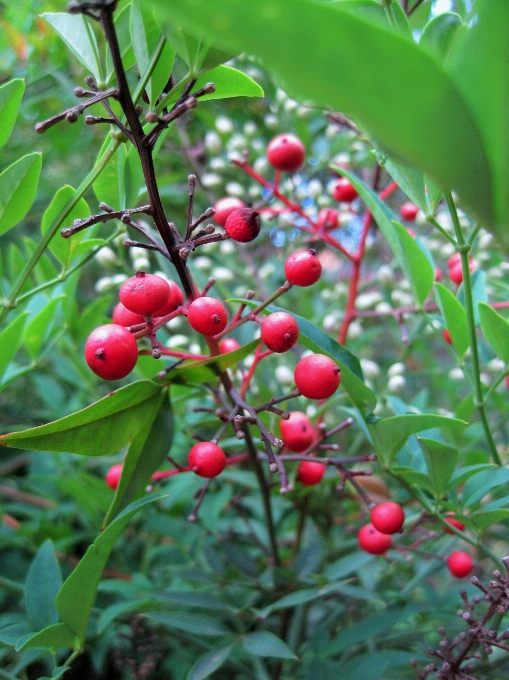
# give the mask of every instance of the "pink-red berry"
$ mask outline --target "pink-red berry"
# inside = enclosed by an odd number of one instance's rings
[[[337,211],[333,209],[326,208],[322,208],[319,212],[317,218],[316,225],[318,229],[330,230],[338,228],[339,224],[339,219]]]
[[[135,313],[129,310],[120,302],[115,306],[112,316],[113,323],[126,327],[128,327],[143,323],[146,321],[143,315]]]
[[[399,504],[391,501],[387,501],[380,504],[371,510],[370,516],[371,522],[377,530],[384,534],[392,534],[401,531],[405,517],[403,509]]]
[[[106,324],[95,329],[89,336],[86,342],[84,351],[86,363],[96,375],[106,380],[116,380],[127,376],[135,367],[138,357],[138,346],[135,338],[125,327],[115,324]]]
[[[436,267],[434,271],[434,280],[435,282],[439,282],[442,278],[442,273],[440,269],[441,268]]]
[[[162,317],[167,315],[171,313],[177,309],[183,304],[184,300],[184,296],[182,291],[178,285],[170,279],[168,282],[167,282],[170,288],[170,295],[166,304],[161,308],[157,310],[154,314],[155,317]]]
[[[114,465],[107,471],[105,479],[106,482],[111,489],[116,490],[118,486],[122,473],[123,469],[123,465],[121,464]]]
[[[133,312],[144,315],[151,315],[166,305],[170,296],[171,290],[166,280],[156,275],[150,274],[140,271],[121,285],[119,292],[119,298],[126,308]]]
[[[248,208],[242,208],[232,211],[228,216],[224,225],[225,230],[232,240],[243,243],[253,241],[258,235],[261,228],[261,223],[258,211]]]
[[[287,280],[294,285],[305,287],[310,286],[317,282],[321,275],[322,266],[313,249],[308,251],[298,251],[289,256],[286,261],[284,267],[284,272]]]
[[[312,354],[301,359],[297,364],[294,373],[294,378],[296,386],[304,397],[311,399],[325,399],[333,395],[339,386],[341,379],[340,369],[332,359],[325,355],[319,354]]]
[[[442,331],[442,335],[444,339],[448,344],[452,344],[452,339],[450,333],[447,329],[445,329]]]
[[[463,278],[462,268],[460,263],[450,269],[449,272],[449,276],[451,281],[457,285],[461,285]]]
[[[449,524],[455,528],[461,531],[465,530],[465,524],[458,520],[453,517],[449,516],[453,513],[446,513],[444,520]],[[448,528],[444,528],[445,533],[453,535],[455,533]]]
[[[348,179],[344,178],[340,178],[335,185],[333,189],[332,194],[335,200],[339,202],[352,203],[358,196],[357,191]]]
[[[358,542],[361,549],[371,554],[377,555],[385,553],[392,546],[392,540],[391,535],[382,533],[375,528],[371,523],[369,523],[361,528],[358,535]]]
[[[273,138],[269,143],[267,149],[267,159],[271,166],[277,170],[293,172],[299,169],[303,164],[305,157],[305,150],[304,146],[298,137],[291,133],[284,133]]]
[[[325,464],[311,460],[309,461],[300,461],[297,471],[298,480],[305,485],[314,485],[321,482],[325,473]]]
[[[188,308],[188,321],[194,330],[205,335],[215,335],[223,331],[226,327],[228,320],[227,310],[223,304],[215,298],[205,296],[195,299]]]
[[[315,438],[313,427],[310,420],[305,413],[298,411],[294,411],[289,414],[290,417],[286,420],[280,420],[280,426],[281,438],[288,449],[293,452],[298,453],[306,450],[313,442]]]
[[[217,476],[222,472],[226,465],[226,456],[223,450],[218,446],[212,442],[200,442],[193,446],[189,452],[188,457],[188,465],[199,477],[212,478]]]
[[[245,207],[245,204],[239,198],[233,197],[226,197],[217,201],[214,206],[214,220],[218,226],[224,227],[226,221],[229,215],[235,210],[240,209]]]
[[[271,314],[262,322],[261,335],[263,341],[270,350],[277,353],[284,353],[294,346],[298,339],[299,329],[297,322],[291,314],[284,312],[276,312]]]
[[[220,341],[219,346],[219,350],[221,354],[229,353],[235,351],[240,348],[240,345],[235,338],[225,338],[224,340]]]
[[[400,215],[403,220],[408,221],[414,221],[417,215],[419,208],[411,202],[405,202],[400,209]]]
[[[466,552],[458,551],[451,554],[448,558],[447,563],[450,573],[457,578],[462,578],[470,574],[474,567],[474,563],[471,557]]]

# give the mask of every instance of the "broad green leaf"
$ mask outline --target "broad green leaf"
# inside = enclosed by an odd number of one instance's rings
[[[356,552],[343,557],[326,567],[324,571],[324,575],[328,580],[335,581],[350,575],[363,567],[368,562],[372,559],[372,556],[363,552]]]
[[[245,635],[242,639],[242,643],[246,651],[257,656],[278,658],[297,659],[297,657],[286,643],[271,632],[265,631],[260,631]]]
[[[49,249],[54,256],[62,265],[67,266],[70,262],[73,254],[85,235],[86,229],[66,239],[63,238],[59,232],[54,235],[49,244]],[[66,205],[72,200],[76,192],[74,188],[68,185],[65,185],[57,191],[50,204],[44,213],[41,224],[41,233],[44,235],[52,225]],[[72,226],[75,220],[85,218],[91,215],[91,210],[86,202],[83,198],[72,208],[61,227],[68,227]]]
[[[408,484],[419,489],[429,491],[432,495],[434,492],[433,486],[429,476],[424,473],[418,471],[411,467],[400,465],[393,465],[391,468],[391,472],[398,477],[403,479]]]
[[[437,499],[442,496],[449,481],[456,468],[459,458],[459,452],[454,448],[439,441],[419,437],[418,440],[423,451],[430,478],[432,482],[434,492]]]
[[[455,84],[474,116],[489,160],[489,172],[491,176],[494,210],[496,217],[495,229],[499,238],[505,245],[509,245],[509,232],[506,227],[509,222],[509,184],[507,180],[509,173],[509,128],[507,110],[507,103],[509,99],[509,43],[506,38],[509,33],[509,4],[504,0],[477,0],[475,4],[475,19],[468,31],[463,31],[454,45],[445,66],[454,80]]]
[[[121,479],[114,498],[105,519],[105,525],[109,524],[116,515],[138,496],[148,483],[152,474],[158,469],[165,460],[171,448],[174,434],[174,418],[167,390],[162,390],[158,400],[152,400],[153,415],[147,418],[144,426],[131,443],[124,464]]]
[[[481,327],[484,335],[490,346],[498,357],[505,362],[509,362],[509,322],[487,304],[480,302],[478,306]]]
[[[54,649],[67,648],[72,648],[77,649],[79,646],[77,638],[75,634],[67,624],[61,622],[49,626],[37,633],[27,638],[25,635],[16,646],[16,650],[19,651],[30,648],[47,647]]]
[[[394,2],[391,6],[392,14],[395,20],[395,26],[397,31],[400,35],[409,39],[413,41],[413,36],[411,26],[407,16],[402,6],[398,2]]]
[[[478,512],[474,513],[470,516],[471,520],[474,522],[475,526],[482,530],[493,524],[503,521],[509,518],[509,510],[501,508],[495,510]]]
[[[159,403],[161,388],[150,380],[142,380],[131,384],[111,393],[93,404],[75,413],[48,424],[22,431],[0,436],[0,444],[17,448],[33,450],[69,452],[90,456],[99,456],[108,455],[117,451],[131,441],[153,416],[154,402]]]
[[[150,620],[165,626],[197,635],[204,636],[219,636],[231,634],[231,631],[220,621],[210,616],[179,611],[171,613],[149,613],[145,616]]]
[[[456,13],[446,12],[433,18],[427,23],[422,32],[419,41],[419,45],[428,52],[437,58],[441,63],[445,61],[451,49],[461,30],[464,26],[461,17]]]
[[[4,329],[0,334],[0,383],[9,365],[16,355],[23,341],[24,328],[28,316],[28,312],[24,312],[13,320],[11,324]]]
[[[130,149],[123,143],[93,185],[94,192],[99,202],[103,202],[117,210],[134,207],[138,204],[139,196],[144,183],[143,174],[139,157],[134,149]],[[107,138],[99,153],[98,158],[102,156],[108,142]]]
[[[429,429],[443,427],[465,427],[466,423],[462,421],[444,416],[432,414],[403,414],[381,419],[369,426],[375,443],[377,452],[383,462],[390,465],[394,457],[405,443],[409,436]]]
[[[73,54],[90,72],[96,79],[99,85],[103,84],[103,79],[97,42],[94,34],[88,22],[83,15],[62,13],[43,13],[41,15],[52,27],[59,35]]]
[[[438,299],[438,303],[445,321],[446,327],[451,336],[452,343],[460,359],[461,360],[469,346],[468,327],[466,313],[465,309],[454,295],[446,288],[442,284],[436,283],[435,287]]]
[[[36,195],[42,163],[42,157],[40,153],[31,153],[21,158],[2,172],[0,176],[0,236],[8,231],[17,224],[26,216],[32,205]]]
[[[4,146],[10,136],[17,117],[19,107],[24,93],[25,87],[24,79],[13,79],[0,87],[0,118],[2,121],[0,132],[0,149]]]
[[[485,495],[498,486],[505,485],[509,482],[509,468],[496,467],[495,469],[490,469],[482,471],[475,475],[469,478],[464,487],[462,493],[462,501],[464,506],[467,507],[474,505],[483,499]]]
[[[249,343],[232,352],[208,359],[189,363],[179,366],[169,375],[171,382],[181,382],[194,384],[207,382],[215,379],[222,372],[241,361],[255,350],[261,341],[254,340]]]
[[[60,567],[57,560],[52,542],[48,539],[40,547],[30,567],[25,588],[25,604],[29,620],[37,631],[58,622],[58,615],[55,604],[55,598],[62,584],[62,577]]]
[[[488,160],[477,127],[477,122],[452,79],[435,59],[410,40],[359,18],[355,14],[341,9],[340,3],[321,4],[311,0],[267,0],[250,4],[239,0],[190,0],[185,3],[168,3],[163,0],[150,0],[159,19],[169,23],[175,21],[187,31],[205,36],[221,48],[255,55],[262,58],[291,96],[299,100],[312,100],[317,106],[328,106],[354,117],[383,147],[387,152],[424,171],[442,186],[458,191],[463,201],[486,223],[493,224],[495,218]],[[507,31],[498,33],[502,42]],[[504,147],[505,159],[509,155]],[[500,97],[508,98],[505,92]]]
[[[451,480],[448,484],[447,490],[451,490],[464,483],[466,480],[475,475],[486,470],[490,470],[495,469],[496,466],[490,463],[484,463],[482,464],[472,465],[460,468],[452,475]]]
[[[410,276],[410,282],[419,307],[422,307],[432,288],[434,279],[434,270],[427,256],[419,246],[417,241],[410,235],[404,227],[395,221],[394,226],[398,233],[407,263]]]
[[[47,339],[51,331],[57,307],[65,295],[61,295],[52,299],[48,303],[27,325],[24,336],[24,343],[33,360],[37,358],[42,346]]]
[[[74,570],[64,583],[56,598],[56,605],[60,617],[69,627],[82,643],[85,639],[88,623],[96,595],[101,576],[114,545],[121,532],[137,512],[144,507],[164,497],[164,495],[154,494],[149,497],[137,501],[129,506],[105,529],[88,549]]]
[[[215,671],[222,666],[228,657],[234,645],[232,644],[216,649],[215,649],[200,657],[194,664],[186,677],[186,680],[204,680],[210,676]]]

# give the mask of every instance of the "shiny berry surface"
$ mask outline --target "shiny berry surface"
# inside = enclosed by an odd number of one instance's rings
[[[332,230],[338,228],[339,224],[339,219],[337,211],[333,209],[326,208],[322,208],[319,212],[317,217],[316,224],[318,229]]]
[[[137,272],[134,276],[124,282],[121,286],[119,292],[119,298],[126,308],[133,312],[144,315],[152,315],[158,310],[164,307],[168,301],[171,292],[168,283],[161,277],[143,272]]]
[[[292,411],[288,420],[280,420],[280,428],[281,438],[288,449],[293,452],[298,453],[304,451],[313,443],[315,436],[311,421],[304,412],[297,411]]]
[[[391,501],[387,501],[378,505],[371,510],[370,516],[371,522],[377,530],[384,534],[391,534],[399,532],[402,528],[405,517],[403,509],[399,504]]]
[[[471,557],[466,553],[458,550],[450,555],[447,560],[447,565],[449,570],[452,575],[458,578],[462,578],[470,574],[474,567],[474,563]]]
[[[174,311],[183,304],[184,300],[184,296],[182,291],[180,287],[173,281],[169,280],[168,283],[170,290],[170,295],[167,302],[163,307],[159,309],[154,312],[154,316],[159,317],[166,316]]]
[[[111,467],[106,474],[105,479],[106,482],[111,489],[116,490],[118,486],[122,472],[123,468],[123,464],[116,464]]]
[[[446,515],[444,518],[446,522],[455,528],[461,531],[465,530],[465,524],[462,522],[458,520],[453,517]],[[453,535],[455,533],[448,528],[444,528],[445,533]]]
[[[333,189],[332,194],[335,200],[339,202],[351,203],[358,197],[358,193],[348,179],[344,178],[340,178],[335,185]]]
[[[220,341],[219,346],[219,350],[221,354],[229,353],[235,351],[240,348],[240,345],[235,338],[225,338],[224,340]]]
[[[340,369],[332,359],[325,355],[319,354],[314,354],[305,357],[297,363],[294,373],[294,378],[296,386],[302,395],[310,399],[325,399],[333,395],[339,386],[341,379]]]
[[[403,220],[408,221],[414,221],[417,215],[419,208],[414,204],[410,202],[405,202],[400,209],[400,215]]]
[[[314,251],[298,251],[289,256],[286,261],[284,267],[284,272],[287,280],[294,285],[305,287],[310,286],[317,282],[321,275],[322,270],[322,266]]]
[[[309,460],[311,461],[300,461],[297,471],[297,477],[300,482],[305,485],[315,485],[321,482],[325,473],[326,466],[324,464]]]
[[[206,478],[212,478],[218,476],[223,470],[226,464],[226,457],[224,451],[218,446],[211,442],[200,442],[193,446],[189,452],[188,457],[188,465],[198,476]]]
[[[269,143],[267,149],[267,159],[271,166],[277,170],[293,172],[297,170],[303,165],[305,157],[305,150],[304,146],[298,137],[291,133],[285,133],[275,137]]]
[[[120,302],[115,306],[112,316],[112,319],[114,323],[122,326],[127,327],[146,322],[143,315],[135,313],[129,310]]]
[[[232,211],[228,216],[224,225],[225,230],[232,240],[243,243],[253,241],[258,235],[261,228],[261,224],[259,214],[257,211],[250,208],[242,208]]]
[[[214,298],[205,296],[195,299],[188,308],[188,321],[194,330],[205,335],[214,335],[223,331],[226,327],[228,320],[227,310],[222,303]]]
[[[382,554],[390,548],[392,544],[392,539],[390,535],[379,532],[371,523],[370,523],[361,528],[358,535],[358,542],[361,549],[371,554],[378,555]]]
[[[213,218],[217,225],[223,227],[229,215],[234,211],[245,207],[245,204],[239,198],[233,197],[226,197],[217,201],[214,206],[215,213]]]
[[[126,377],[135,367],[138,357],[138,348],[136,340],[133,336],[125,327],[115,324],[106,324],[95,329],[89,336],[86,342],[84,352],[86,362],[94,373],[105,380],[116,380]]]
[[[271,314],[263,322],[261,330],[261,336],[263,341],[270,350],[277,353],[284,353],[294,346],[298,339],[299,329],[297,322],[291,314],[284,312],[276,312]]]

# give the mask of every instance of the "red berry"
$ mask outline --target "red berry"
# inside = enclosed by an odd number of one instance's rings
[[[442,273],[441,271],[437,266],[434,271],[434,281],[439,282],[442,278]]]
[[[416,217],[419,210],[417,206],[410,202],[405,202],[400,209],[400,215],[403,220],[410,221],[414,221]]]
[[[226,457],[224,451],[218,446],[211,442],[200,442],[193,446],[189,452],[188,457],[188,466],[199,476],[207,478],[212,478],[217,476],[224,470],[226,463]]]
[[[293,172],[299,169],[303,164],[305,157],[305,150],[304,146],[298,137],[291,133],[284,133],[272,139],[267,148],[267,159],[271,166],[277,170]]]
[[[117,488],[122,474],[123,466],[122,464],[116,464],[111,467],[106,474],[105,480],[108,485],[111,489],[116,490]]]
[[[474,564],[472,558],[466,552],[458,551],[451,554],[448,559],[447,563],[449,570],[454,577],[461,578],[467,576],[473,570]]]
[[[324,230],[334,229],[338,228],[339,224],[339,220],[337,211],[333,209],[324,208],[319,211],[317,218],[316,225],[318,229],[326,229]]]
[[[447,265],[449,269],[451,269],[461,263],[461,258],[460,253],[456,252],[448,258]]]
[[[509,375],[507,376],[506,377],[506,386],[508,390],[509,388]]]
[[[221,354],[229,353],[235,351],[240,348],[240,344],[233,338],[226,338],[219,343],[219,350]]]
[[[325,399],[331,396],[337,389],[341,380],[341,375],[340,370],[334,361],[327,356],[320,354],[312,354],[301,359],[297,364],[294,373],[294,378],[296,386],[304,397],[311,399]]]
[[[297,322],[291,314],[284,312],[276,312],[271,314],[264,320],[261,330],[261,336],[263,341],[270,350],[277,353],[284,353],[294,346],[297,341],[299,333],[299,328]]]
[[[127,327],[146,322],[143,315],[135,313],[129,310],[120,302],[115,306],[112,316],[112,319],[114,323],[122,326]]]
[[[188,308],[188,321],[194,330],[205,335],[214,335],[223,331],[226,327],[228,319],[227,311],[223,304],[215,298],[205,296],[195,299]]]
[[[135,367],[138,357],[138,346],[135,338],[125,327],[115,324],[106,324],[95,329],[89,336],[86,342],[84,351],[86,363],[96,375],[106,380],[116,380],[127,376]]]
[[[444,518],[447,523],[459,530],[462,531],[465,529],[465,524],[458,520],[453,517],[449,516],[453,513],[447,513],[445,517]],[[445,533],[453,535],[455,533],[448,528],[444,528]]]
[[[458,264],[450,269],[449,272],[449,276],[452,282],[456,284],[456,285],[460,285],[462,282],[463,277],[461,264]]]
[[[119,298],[126,308],[136,313],[144,315],[151,315],[166,305],[170,296],[171,290],[166,280],[158,276],[150,274],[140,271],[121,285],[119,292]]]
[[[392,539],[390,535],[379,532],[371,523],[369,523],[361,528],[358,535],[358,540],[360,548],[369,553],[377,555],[382,554],[390,548],[392,543]]]
[[[305,485],[314,485],[320,483],[325,473],[325,465],[322,463],[311,461],[301,461],[298,466],[297,473],[299,481]]]
[[[378,531],[384,534],[391,534],[399,532],[402,528],[405,517],[403,509],[398,503],[388,501],[380,504],[371,510],[370,516],[371,522]]]
[[[343,202],[350,203],[355,200],[359,196],[356,190],[349,180],[345,178],[340,178],[337,182],[332,192],[334,199],[339,202]]]
[[[241,208],[233,211],[229,214],[224,225],[225,230],[232,240],[243,243],[253,241],[258,235],[261,228],[261,224],[259,214],[257,211],[250,208]]]
[[[170,295],[168,300],[166,304],[155,312],[154,316],[158,317],[162,317],[168,315],[174,311],[183,304],[184,300],[184,296],[182,291],[178,285],[170,279],[168,282],[167,282],[170,288]]]
[[[446,328],[442,333],[444,339],[448,344],[452,344],[452,339],[450,333]]]
[[[298,251],[289,256],[286,261],[284,267],[284,272],[286,277],[289,282],[295,285],[305,287],[312,285],[320,278],[322,270],[321,264],[316,255],[313,249],[308,251]]]
[[[233,197],[226,197],[217,201],[214,206],[214,220],[218,226],[224,227],[227,217],[235,210],[240,209],[245,207],[245,204],[240,199]]]
[[[310,419],[303,413],[298,411],[294,411],[289,414],[289,419],[280,421],[280,426],[281,438],[288,449],[293,452],[299,453],[307,449],[313,443],[315,436],[313,428]]]

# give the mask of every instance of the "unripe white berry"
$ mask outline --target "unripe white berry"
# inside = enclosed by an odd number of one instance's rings
[[[398,362],[391,365],[388,370],[387,373],[388,376],[391,377],[404,374],[405,370],[406,370],[405,366],[402,362]]]
[[[388,383],[387,388],[390,393],[396,394],[401,392],[404,388],[406,384],[406,381],[404,377],[400,375],[395,375],[389,379]]]
[[[231,134],[234,129],[234,125],[232,121],[228,118],[224,116],[221,116],[216,119],[215,124],[216,130],[222,134]]]

